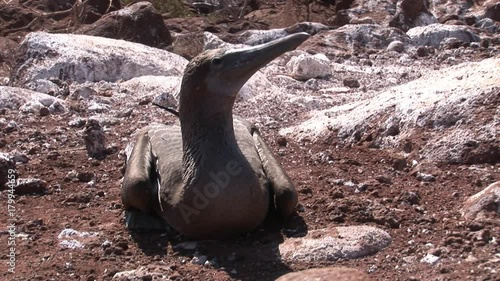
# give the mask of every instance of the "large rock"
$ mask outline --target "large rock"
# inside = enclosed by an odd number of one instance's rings
[[[386,247],[391,243],[392,239],[388,233],[378,228],[366,226],[350,226],[348,227],[341,227],[326,229],[312,230],[304,237],[289,239],[279,245],[279,253],[283,261],[291,262],[334,261],[340,259],[351,259],[358,258],[374,254]]]
[[[477,22],[475,26],[479,28],[487,31],[491,33],[495,33],[499,31],[500,31],[500,23],[493,20],[489,18],[483,18]]]
[[[84,26],[75,33],[94,36],[98,36],[129,41],[143,44],[154,47],[164,48],[172,43],[172,38],[163,21],[161,14],[157,13],[152,4],[148,2],[140,2],[120,10],[106,14],[93,24]]]
[[[408,141],[412,143],[415,129],[427,136],[427,141],[419,151],[420,156],[437,162],[452,163],[497,163],[500,158],[498,131],[500,97],[498,93],[500,86],[500,58],[491,58],[479,62],[467,63],[435,71],[431,71],[416,80],[378,92],[361,95],[358,100],[325,110],[310,113],[311,118],[299,125],[283,129],[279,132],[298,141],[309,140],[314,142],[333,138],[343,140],[347,143],[355,143],[368,136],[373,140],[372,145],[381,148],[402,148]],[[486,118],[482,116],[498,116],[493,118]],[[368,96],[372,98],[361,98]]]
[[[289,273],[278,278],[276,281],[367,281],[371,280],[366,273],[364,273],[356,269],[343,267],[333,267],[331,268],[317,268],[305,270],[302,271]]]
[[[46,94],[35,92],[27,89],[4,86],[0,86],[0,109],[5,108],[15,111],[19,111],[27,113],[32,113],[36,114],[43,110],[48,109],[49,112],[55,114],[67,112],[66,111],[65,101]]]
[[[449,25],[437,23],[431,25],[415,27],[407,31],[407,35],[410,37],[412,42],[416,45],[421,46],[426,45],[428,46],[439,47],[442,41],[448,38],[454,38],[460,41],[465,42],[480,42],[480,37],[472,31],[469,27],[460,25]]]
[[[291,74],[293,78],[300,80],[307,80],[311,78],[322,78],[327,76],[331,74],[330,61],[326,56],[322,54],[310,55],[306,53],[303,53],[299,55],[292,57],[289,61],[286,66],[288,70]]]
[[[20,47],[20,54],[13,70],[12,81],[15,85],[20,86],[38,79],[50,80],[55,79],[81,83],[88,82],[128,80],[135,77],[148,75],[163,76],[180,76],[187,64],[187,60],[175,54],[140,44],[119,40],[83,35],[61,34],[52,34],[41,32],[35,32],[27,35]]]
[[[468,198],[464,204],[463,208],[461,210],[462,215],[467,219],[474,219],[478,217],[484,216],[487,212],[496,213],[498,216],[500,213],[500,182],[495,182],[480,192]]]
[[[162,99],[168,102],[168,106],[177,106],[177,101],[179,98],[179,94],[182,77],[178,76],[172,76],[168,77],[160,76],[143,76],[131,79],[122,83],[118,84],[119,91],[125,94],[134,100],[137,101],[143,100],[147,98],[153,98],[157,96],[162,96]]]
[[[411,28],[418,26],[425,26],[431,24],[437,23],[437,20],[428,9],[426,0],[399,0],[397,6],[397,11],[396,13],[389,23],[389,26],[399,28],[406,32]]]
[[[490,18],[498,22],[500,22],[500,3],[496,0],[490,0],[485,3],[484,4],[485,8],[483,16],[487,18]]]

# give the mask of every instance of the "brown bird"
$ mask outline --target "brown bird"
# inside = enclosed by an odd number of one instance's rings
[[[191,237],[202,238],[221,238],[253,230],[261,224],[267,215],[271,201],[281,217],[288,217],[293,213],[298,200],[297,193],[292,182],[253,125],[237,117],[233,117],[232,109],[239,90],[254,73],[276,57],[297,47],[310,36],[305,33],[297,33],[271,42],[253,47],[233,50],[220,49],[207,51],[194,58],[188,65],[184,73],[180,92],[179,113],[180,125],[152,125],[141,130],[127,164],[121,195],[124,206],[130,211],[127,220],[129,228],[154,226],[141,214],[156,215],[180,233]]]

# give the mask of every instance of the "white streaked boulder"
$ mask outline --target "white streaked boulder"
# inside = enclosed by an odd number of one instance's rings
[[[120,80],[127,80],[137,77],[149,75],[162,76],[181,76],[184,69],[187,64],[187,60],[178,55],[159,49],[146,46],[141,44],[118,40],[92,36],[68,34],[54,34],[42,32],[34,32],[27,35],[20,46],[19,62],[13,70],[13,82],[17,87],[39,79],[51,80],[56,79],[73,82],[82,83],[87,81],[92,82],[104,81],[113,82]]]
[[[16,111],[18,110],[27,113],[39,113],[42,108],[47,108],[51,114],[55,114],[62,113],[66,111],[65,101],[49,95],[25,89],[6,86],[0,86],[0,109],[5,108]]]
[[[292,77],[298,80],[307,80],[311,78],[322,78],[330,75],[331,73],[330,60],[323,54],[318,54],[312,55],[305,53],[300,54],[300,55],[292,57],[288,62],[286,66]]]
[[[413,44],[420,46],[424,45],[428,46],[439,47],[440,43],[444,40],[448,38],[454,38],[459,40],[463,42],[476,42],[480,41],[480,37],[471,30],[468,26],[458,25],[450,25],[444,24],[436,23],[431,25],[423,26],[419,26],[409,29],[406,34],[410,37]]]

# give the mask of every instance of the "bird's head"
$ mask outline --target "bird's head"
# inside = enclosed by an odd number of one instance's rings
[[[207,117],[207,112],[213,113],[230,112],[239,91],[252,75],[268,63],[280,55],[297,47],[310,36],[306,33],[296,33],[267,43],[252,47],[231,50],[223,49],[219,49],[206,51],[194,58],[186,67],[181,87],[180,96],[180,111],[181,117],[184,113],[192,115],[194,111],[198,111]]]

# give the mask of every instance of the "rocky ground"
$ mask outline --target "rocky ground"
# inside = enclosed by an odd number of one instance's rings
[[[212,16],[177,18],[159,14],[146,2],[125,7],[114,1],[104,8],[92,2],[77,16],[75,1],[14,1],[0,5],[0,165],[1,228],[0,233],[0,279],[10,280],[273,280],[287,273],[313,268],[347,267],[335,273],[348,280],[499,280],[500,250],[498,243],[500,228],[500,176],[500,68],[499,5],[493,1],[351,1],[315,2],[310,5],[309,20],[317,23],[296,24],[308,20],[306,6],[299,2],[256,2],[239,21]],[[175,106],[177,86],[188,59],[205,49],[234,44],[255,45],[302,30],[313,35],[301,47],[280,57],[258,72],[242,90],[233,112],[255,122],[297,187],[300,203],[291,221],[283,222],[271,215],[259,230],[224,241],[194,241],[171,232],[128,232],[124,224],[124,213],[119,196],[127,146],[136,130],[150,123],[177,123],[176,117],[152,104],[153,100]],[[15,246],[15,273],[10,272],[11,247]],[[127,40],[131,42],[56,33],[73,33]],[[311,250],[297,245],[308,239],[318,245]],[[43,16],[42,14],[73,9],[68,14]]]

